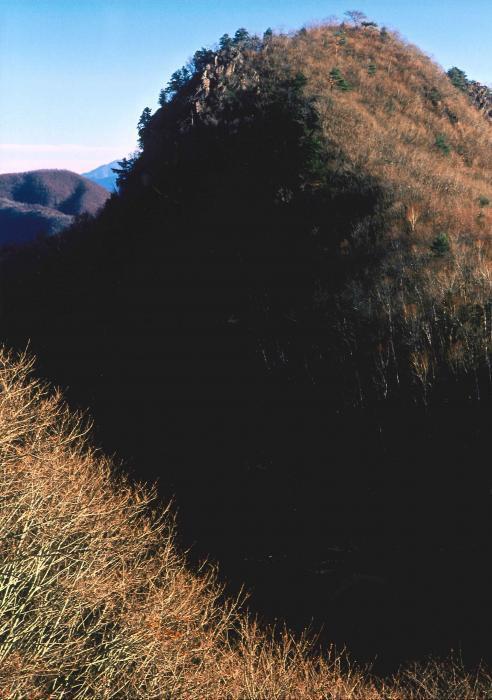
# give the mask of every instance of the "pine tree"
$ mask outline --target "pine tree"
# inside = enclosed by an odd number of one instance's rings
[[[339,68],[333,68],[330,72],[330,77],[333,84],[340,90],[344,92],[349,91],[353,88],[351,86],[343,76]]]
[[[466,73],[460,69],[455,66],[447,71],[447,74],[451,81],[454,86],[458,89],[465,92],[467,91],[469,83]]]
[[[235,44],[239,44],[244,43],[248,41],[250,37],[249,32],[244,28],[239,28],[236,32],[234,36],[234,40],[233,40]]]
[[[138,137],[138,143],[140,148],[143,149],[144,145],[146,131],[150,122],[152,114],[150,108],[146,107],[143,111],[141,115],[137,125]]]
[[[451,147],[447,141],[445,134],[437,134],[435,141],[435,146],[440,150],[442,154],[448,156],[451,152]]]
[[[447,233],[441,232],[434,240],[431,245],[431,249],[436,256],[441,257],[448,253],[450,249],[450,244],[449,239]]]

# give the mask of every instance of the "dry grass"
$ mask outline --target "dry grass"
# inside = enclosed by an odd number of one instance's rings
[[[395,234],[408,233],[406,222],[414,217],[413,235],[419,240],[443,228],[452,236],[492,229],[492,212],[488,209],[480,210],[479,196],[492,197],[492,130],[484,118],[452,84],[442,70],[418,49],[391,32],[383,38],[378,30],[322,25],[288,39],[281,39],[291,64],[298,66],[308,79],[308,89],[316,100],[326,138],[343,150],[352,164],[386,185],[394,198],[395,217],[393,228]],[[338,68],[352,89],[346,92],[337,89],[330,74],[330,68]],[[448,156],[435,144],[440,135],[449,146]],[[480,213],[484,216],[479,223],[476,219]]]
[[[492,129],[489,122],[450,81],[442,69],[415,47],[406,43],[397,34],[327,23],[287,36],[276,36],[256,60],[280,72],[283,68],[301,72],[307,79],[305,91],[314,100],[320,117],[323,137],[332,156],[330,168],[337,172],[350,172],[379,183],[385,198],[377,215],[355,224],[352,234],[342,241],[344,259],[377,240],[379,263],[366,270],[364,276],[349,283],[340,297],[339,305],[343,328],[351,327],[354,344],[350,352],[357,353],[357,346],[365,345],[372,354],[373,374],[367,385],[376,384],[384,398],[398,388],[402,372],[409,375],[423,394],[440,371],[470,372],[489,365],[492,285],[491,281],[492,189]],[[442,234],[449,242],[449,253],[436,256],[432,243]],[[346,81],[344,91],[334,78],[333,69]],[[372,341],[367,337],[367,321],[376,329]]]
[[[210,698],[285,699],[289,698],[388,699],[394,700],[439,697],[481,699],[492,693],[492,680],[483,672],[468,676],[459,665],[430,664],[401,674],[386,685],[348,663],[347,659],[332,652],[321,658],[313,657],[308,640],[262,630],[233,604],[224,602],[212,571],[190,572],[173,545],[173,524],[170,514],[152,512],[152,494],[116,475],[109,462],[88,447],[82,421],[68,412],[58,396],[31,378],[32,363],[24,357],[16,360],[3,351],[0,358],[0,538],[0,697],[5,698],[129,698],[173,698],[199,699]]]

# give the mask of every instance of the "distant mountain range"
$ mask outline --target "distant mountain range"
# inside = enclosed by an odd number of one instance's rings
[[[114,193],[117,189],[116,182],[116,174],[111,170],[118,167],[118,161],[116,160],[108,164],[100,166],[93,170],[82,174],[82,176],[88,179],[109,191]]]
[[[0,174],[0,245],[15,244],[24,244],[39,237],[56,234],[70,224],[75,216],[83,213],[96,214],[102,207],[110,195],[104,188],[77,174],[66,170],[38,170],[21,173]]]

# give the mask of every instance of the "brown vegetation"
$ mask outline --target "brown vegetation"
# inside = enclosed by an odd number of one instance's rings
[[[226,95],[250,92],[250,100],[259,104],[284,81],[300,79],[307,102],[315,107],[319,130],[308,124],[305,110],[305,140],[312,138],[323,166],[301,174],[291,187],[279,183],[276,200],[288,206],[295,188],[325,200],[326,215],[312,227],[313,238],[321,230],[327,241],[317,252],[319,258],[338,240],[338,252],[344,256],[347,283],[337,297],[330,273],[317,279],[317,296],[331,300],[322,311],[346,330],[341,344],[352,338],[347,357],[357,357],[354,375],[360,373],[362,363],[368,370],[358,398],[375,387],[386,398],[399,388],[401,378],[423,390],[424,400],[427,387],[441,374],[478,372],[488,365],[491,287],[489,281],[492,185],[492,133],[489,121],[451,81],[444,71],[418,49],[389,31],[360,23],[360,13],[349,13],[354,25],[324,24],[287,35],[272,36],[220,50],[178,88],[174,107],[165,104],[149,121],[142,141],[143,155],[134,165],[141,181],[158,168],[161,138],[180,111],[179,127],[191,135],[198,124],[233,124]],[[330,198],[352,200],[350,231],[337,230],[336,218],[326,205]],[[372,191],[376,202],[370,211],[356,212],[355,202]],[[385,366],[381,366],[380,347],[392,348]],[[270,365],[281,362],[280,357],[270,357]],[[243,126],[248,126],[248,111],[243,114]],[[425,382],[421,369],[425,357]]]
[[[477,231],[476,218],[479,212],[478,197],[492,193],[492,137],[484,118],[451,83],[443,71],[418,49],[405,43],[395,34],[382,34],[373,30],[335,26],[320,26],[287,40],[284,48],[292,65],[296,65],[308,79],[308,89],[315,99],[322,118],[323,130],[328,142],[336,143],[350,159],[351,163],[384,182],[395,201],[393,232],[399,234],[398,213],[418,204],[427,217],[419,238],[433,234],[435,229],[444,226],[453,234]],[[350,91],[332,91],[329,66],[338,68],[350,86]],[[440,135],[449,145],[451,150],[447,159],[435,144]],[[430,193],[439,198],[430,202]]]
[[[153,496],[147,489],[132,486],[115,472],[111,464],[87,445],[85,424],[68,412],[58,395],[31,378],[32,363],[23,358],[15,361],[3,351],[0,363],[0,431],[1,487],[0,536],[0,695],[5,698],[187,698],[235,698],[262,699],[313,698],[410,700],[420,698],[484,698],[492,689],[492,679],[483,671],[468,675],[459,662],[433,663],[405,670],[385,684],[349,664],[346,658],[332,652],[320,659],[311,654],[308,641],[295,639],[287,633],[266,632],[222,596],[211,568],[192,574],[174,545],[172,517],[152,508]]]
[[[290,37],[275,37],[269,48],[261,54],[260,61],[295,66],[307,79],[305,90],[315,101],[327,147],[333,151],[331,167],[335,173],[345,170],[372,178],[382,186],[385,200],[376,218],[356,226],[344,252],[367,246],[367,235],[379,229],[379,268],[369,270],[358,294],[348,288],[340,304],[344,316],[370,319],[379,325],[373,351],[375,364],[379,366],[378,349],[381,337],[385,345],[409,347],[408,357],[390,360],[383,373],[396,375],[407,362],[418,383],[428,384],[439,367],[452,366],[453,370],[467,371],[487,363],[491,322],[489,302],[492,292],[490,281],[492,216],[492,134],[489,122],[450,81],[442,69],[415,47],[404,42],[399,35],[370,27],[351,27],[344,25],[313,26]],[[450,243],[441,249],[435,242],[440,236]],[[338,88],[333,83],[333,70],[343,81]],[[387,379],[382,379],[381,390],[384,395]]]

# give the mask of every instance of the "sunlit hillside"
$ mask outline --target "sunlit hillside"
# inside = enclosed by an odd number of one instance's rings
[[[168,185],[172,172],[185,186],[207,191],[205,183],[188,181],[194,168],[204,169],[204,155],[191,155],[183,142],[208,142],[214,153],[207,166],[227,201],[242,205],[217,171],[221,148],[245,149],[242,163],[223,165],[248,195],[259,218],[264,215],[264,185],[278,211],[270,216],[304,217],[293,234],[286,231],[273,247],[268,237],[255,234],[258,242],[238,243],[246,257],[275,254],[284,244],[286,256],[297,256],[302,280],[286,293],[286,280],[274,280],[278,266],[272,265],[273,279],[264,283],[265,304],[275,305],[280,294],[289,307],[283,311],[311,325],[313,318],[306,305],[314,304],[319,324],[324,313],[332,317],[327,325],[344,324],[342,346],[353,337],[350,357],[359,352],[358,345],[365,345],[364,357],[357,360],[354,373],[367,374],[362,393],[375,381],[385,397],[403,381],[407,389],[413,380],[425,395],[435,375],[479,369],[487,360],[491,322],[488,301],[491,292],[490,235],[492,223],[492,134],[490,122],[430,59],[395,34],[370,26],[327,25],[303,30],[291,36],[247,38],[234,44],[226,37],[218,53],[197,52],[193,66],[175,74],[166,92],[162,109],[140,123],[142,156],[133,163],[134,175],[128,174],[128,187],[154,188],[155,205],[160,211],[176,193]],[[293,350],[278,346],[264,350],[271,365],[279,365]],[[265,166],[270,174],[258,176],[263,185],[244,180],[244,169],[260,173]],[[275,99],[291,110],[292,127],[287,127],[280,109],[275,114]],[[317,258],[306,283],[301,260]],[[250,119],[258,122],[255,146],[243,146],[254,134]],[[172,132],[179,124],[180,138],[173,141]],[[216,146],[222,134],[229,146]],[[179,157],[184,162],[175,169],[172,159]],[[333,274],[339,278],[338,289],[333,289]],[[302,99],[294,94],[302,88]],[[258,267],[250,275],[258,278]]]
[[[295,65],[307,77],[307,92],[315,99],[324,135],[329,145],[341,150],[353,168],[377,178],[387,192],[392,204],[387,213],[387,236],[408,237],[421,253],[427,253],[434,237],[443,231],[453,239],[472,235],[478,238],[487,238],[492,224],[492,213],[484,201],[492,199],[492,136],[484,117],[470,103],[466,96],[454,87],[444,72],[416,47],[407,44],[397,36],[374,28],[328,27],[322,26],[280,42],[291,65]]]
[[[488,363],[491,321],[488,305],[491,292],[490,236],[492,229],[492,130],[483,115],[471,105],[466,95],[454,87],[444,72],[417,48],[407,44],[396,35],[372,27],[323,26],[299,33],[294,39],[278,40],[291,65],[297,66],[307,78],[306,91],[315,101],[327,145],[343,156],[334,162],[334,169],[348,167],[352,172],[375,178],[382,190],[380,221],[381,268],[371,269],[366,299],[353,295],[351,305],[359,314],[362,305],[373,303],[377,307],[364,313],[385,317],[376,361],[381,371],[383,393],[387,391],[387,374],[392,363],[393,323],[401,326],[400,344],[410,346],[409,360],[418,380],[425,386],[442,360],[455,367]],[[351,233],[341,244],[348,255],[374,233],[373,218],[356,222]]]

